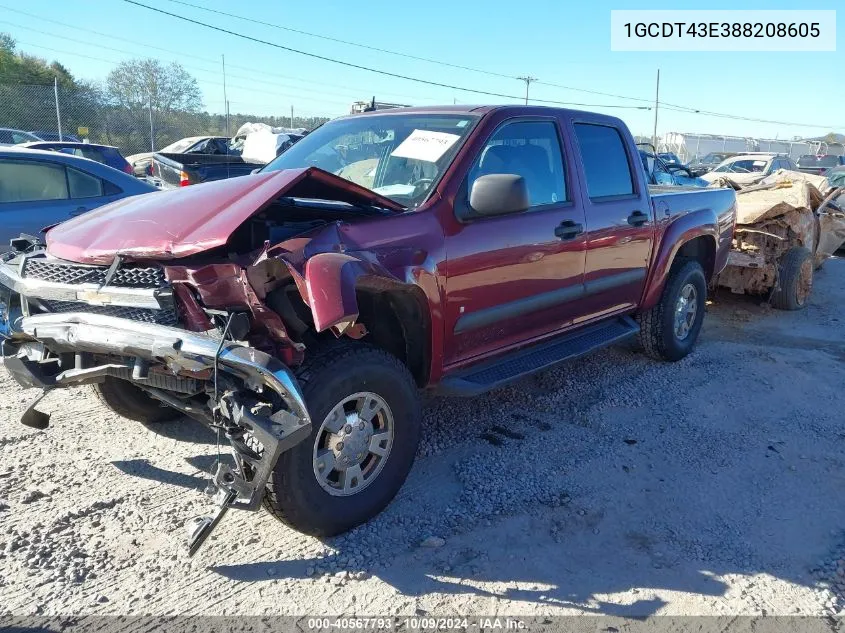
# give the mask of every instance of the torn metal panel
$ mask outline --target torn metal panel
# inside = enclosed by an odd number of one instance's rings
[[[837,206],[826,204],[838,193],[834,189],[826,198],[816,185],[822,185],[823,178],[802,173],[781,170],[759,183],[740,190],[737,195],[737,225],[727,268],[718,278],[717,284],[739,293],[765,294],[776,284],[781,259],[792,247],[803,246],[814,254],[815,265],[819,265],[845,242],[845,213],[839,212]]]

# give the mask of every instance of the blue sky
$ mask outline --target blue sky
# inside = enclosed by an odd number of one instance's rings
[[[524,0],[518,3],[372,0],[361,2],[338,0],[282,3],[270,0],[187,0],[191,3],[331,37],[513,76],[529,74],[545,82],[642,99],[654,99],[656,69],[661,69],[661,101],[739,116],[811,124],[805,127],[727,119],[661,108],[657,132],[680,131],[785,138],[813,136],[833,131],[845,132],[845,84],[842,80],[844,51],[820,53],[638,53],[609,51],[610,9],[679,9],[684,5],[659,0],[574,2],[561,0]],[[505,102],[509,101],[382,76],[298,55],[192,25],[116,0],[0,0],[0,30],[14,34],[21,50],[64,63],[77,77],[102,80],[119,61],[141,56],[181,62],[200,82],[206,110],[224,111],[220,55],[226,56],[229,101],[233,112],[288,115],[292,104],[296,113],[334,116],[346,113],[352,101],[376,96],[380,100],[412,104]],[[216,15],[167,0],[140,0],[150,5],[294,48],[414,77],[505,94],[523,95],[524,84],[516,80],[432,64]],[[533,83],[531,97],[589,104],[582,107],[623,117],[635,133],[651,134],[654,111],[595,107],[599,105],[648,105],[641,102]],[[742,0],[712,1],[707,9],[793,9],[795,2]],[[836,9],[841,0],[814,0],[807,9]],[[844,10],[837,14],[837,32],[842,32]]]

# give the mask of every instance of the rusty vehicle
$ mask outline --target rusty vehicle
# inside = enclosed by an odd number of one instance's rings
[[[621,119],[585,112],[520,106],[451,106],[380,111],[336,119],[317,129],[256,174],[124,200],[48,230],[45,244],[24,235],[0,266],[5,368],[22,384],[44,390],[89,383],[113,412],[149,424],[187,414],[218,430],[231,446],[236,466],[221,462],[212,480],[217,514],[190,521],[190,551],[194,553],[228,508],[256,510],[263,504],[275,517],[302,532],[323,536],[341,533],[373,517],[391,501],[411,469],[421,430],[420,387],[469,397],[637,334],[653,358],[676,361],[693,350],[702,324],[708,281],[725,266],[736,220],[733,189],[683,189],[650,194],[634,140]],[[24,424],[46,429],[50,418],[32,405],[23,416]]]
[[[758,184],[737,189],[737,225],[732,247],[725,270],[715,278],[714,283],[735,293],[764,296],[776,309],[797,310],[805,307],[811,295],[814,273],[845,241],[845,211],[839,205],[839,198],[845,189],[833,186],[823,177],[782,169]]]

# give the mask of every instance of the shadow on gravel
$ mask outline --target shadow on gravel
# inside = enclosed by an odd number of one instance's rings
[[[183,474],[153,466],[147,459],[130,459],[110,462],[123,473],[145,479],[178,486],[189,489],[202,490],[208,485],[208,477]]]
[[[423,442],[413,472],[393,503],[380,515],[350,533],[324,541],[330,554],[312,558],[214,566],[211,570],[235,582],[258,583],[281,577],[300,579],[318,577],[339,588],[367,575],[375,576],[405,597],[460,596],[448,605],[494,605],[501,599],[624,617],[649,617],[665,607],[714,613],[728,603],[736,613],[787,612],[798,606],[817,614],[835,608],[828,598],[798,590],[826,586],[819,581],[845,584],[845,504],[839,503],[845,478],[845,443],[841,412],[845,410],[845,358],[828,348],[845,345],[845,337],[836,326],[840,304],[832,274],[818,278],[831,296],[800,313],[772,313],[755,299],[716,296],[697,352],[674,365],[653,362],[621,345],[470,401],[426,398]],[[830,339],[827,347],[807,344],[825,333]],[[360,593],[353,583],[339,592]]]
[[[159,436],[178,441],[209,445],[214,445],[217,441],[216,434],[210,429],[198,421],[188,417],[181,417],[175,420],[167,422],[145,425],[145,428]]]

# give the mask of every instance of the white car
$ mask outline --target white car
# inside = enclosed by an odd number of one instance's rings
[[[780,169],[784,169],[794,171],[798,170],[797,165],[788,156],[769,153],[750,153],[729,157],[713,170],[701,176],[701,178],[711,183],[722,177],[726,177],[736,184],[743,185],[752,185]]]

